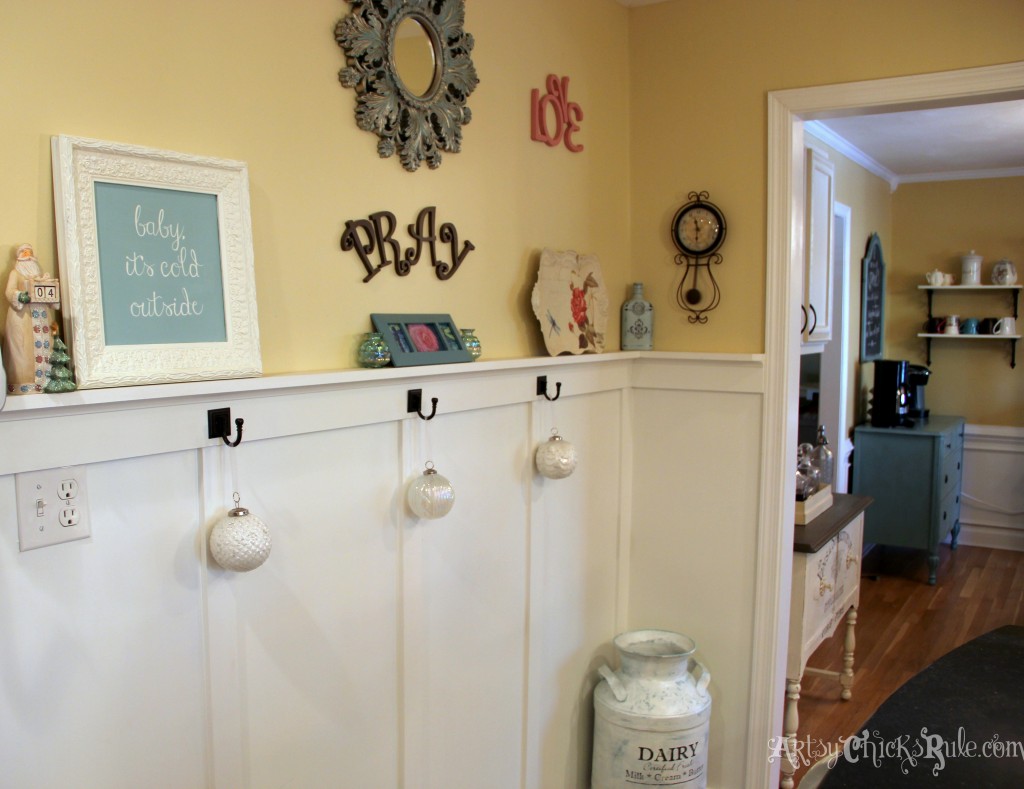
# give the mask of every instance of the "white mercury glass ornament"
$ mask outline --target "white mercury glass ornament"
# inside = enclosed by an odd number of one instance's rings
[[[431,461],[427,461],[424,472],[410,483],[407,493],[407,501],[412,511],[419,517],[432,519],[441,518],[450,511],[454,503],[454,490],[448,479],[438,473]]]
[[[551,438],[536,449],[535,460],[539,473],[545,477],[552,479],[561,479],[571,475],[577,464],[577,456],[576,451],[572,444],[564,439],[557,433],[557,429],[553,429]]]
[[[265,523],[246,509],[239,506],[240,495],[235,491],[233,499],[236,506],[214,525],[210,533],[209,544],[211,554],[218,564],[225,569],[237,572],[246,572],[261,566],[269,556],[271,549],[271,538],[269,530]]]

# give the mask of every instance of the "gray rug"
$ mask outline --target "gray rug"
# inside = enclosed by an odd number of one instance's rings
[[[981,789],[991,787],[1024,787],[1024,627],[1007,626],[989,632],[947,653],[896,690],[844,746],[844,752],[821,784],[822,789],[905,787],[967,787]]]

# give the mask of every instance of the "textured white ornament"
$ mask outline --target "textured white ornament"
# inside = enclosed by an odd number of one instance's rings
[[[209,536],[209,545],[212,556],[219,565],[225,569],[237,572],[244,572],[252,570],[262,565],[270,554],[272,543],[269,529],[265,523],[246,509],[238,506],[239,496],[235,492],[234,497],[236,507],[214,525]]]
[[[441,518],[450,511],[454,503],[454,490],[449,480],[437,472],[432,462],[427,461],[424,473],[410,483],[407,493],[407,501],[412,511],[419,517],[432,519]]]
[[[577,454],[573,445],[557,434],[556,430],[552,430],[552,437],[538,447],[535,456],[536,467],[542,476],[553,479],[562,479],[572,474],[577,464]]]

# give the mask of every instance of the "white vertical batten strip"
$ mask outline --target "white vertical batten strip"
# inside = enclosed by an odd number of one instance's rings
[[[615,612],[615,632],[623,632],[627,627],[629,612],[630,570],[630,549],[632,534],[632,510],[633,502],[632,491],[634,486],[633,437],[633,408],[632,387],[619,391],[620,401],[620,450],[619,454],[622,464],[619,477],[619,498],[617,584]]]
[[[524,591],[525,595],[523,617],[524,629],[523,652],[523,688],[521,712],[520,773],[520,789],[527,789],[530,760],[530,714],[532,701],[530,668],[532,643],[531,634],[532,627],[533,574],[533,531],[535,523],[536,493],[533,470],[531,444],[527,449],[523,472],[524,499],[526,503],[525,540],[525,576]],[[529,403],[526,412],[526,434],[534,444],[540,434],[540,410],[536,399]]]
[[[397,747],[396,770],[396,789],[403,789],[406,785],[407,756],[406,741],[406,637],[406,603],[405,540],[407,521],[403,495],[406,471],[410,466],[412,454],[410,432],[408,428],[409,420],[399,420],[396,479],[396,494],[393,515],[393,521],[396,532],[396,557],[395,562],[396,580],[396,693],[396,743]]]
[[[230,469],[226,453],[237,451],[222,444],[198,450],[200,454],[200,533],[202,565],[201,572],[202,592],[205,598],[205,673],[208,689],[209,746],[213,752],[208,771],[211,786],[220,789],[244,788],[250,786],[247,761],[248,727],[245,717],[245,699],[244,652],[238,637],[239,620],[235,596],[230,589],[231,575],[218,573],[212,578],[206,548],[206,527],[213,519],[224,514],[232,493]]]

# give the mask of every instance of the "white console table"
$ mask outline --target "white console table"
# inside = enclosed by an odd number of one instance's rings
[[[805,672],[836,676],[841,684],[841,699],[848,700],[852,696],[855,631],[859,601],[864,512],[872,500],[865,496],[836,494],[831,508],[806,525],[796,525],[794,533],[794,547],[787,668],[786,705],[783,734],[790,745],[790,754],[794,753],[799,720],[798,707],[802,678]],[[844,618],[847,624],[842,672],[806,668],[807,661],[821,643],[833,634]],[[781,789],[792,789],[796,764],[785,754],[781,760]]]

